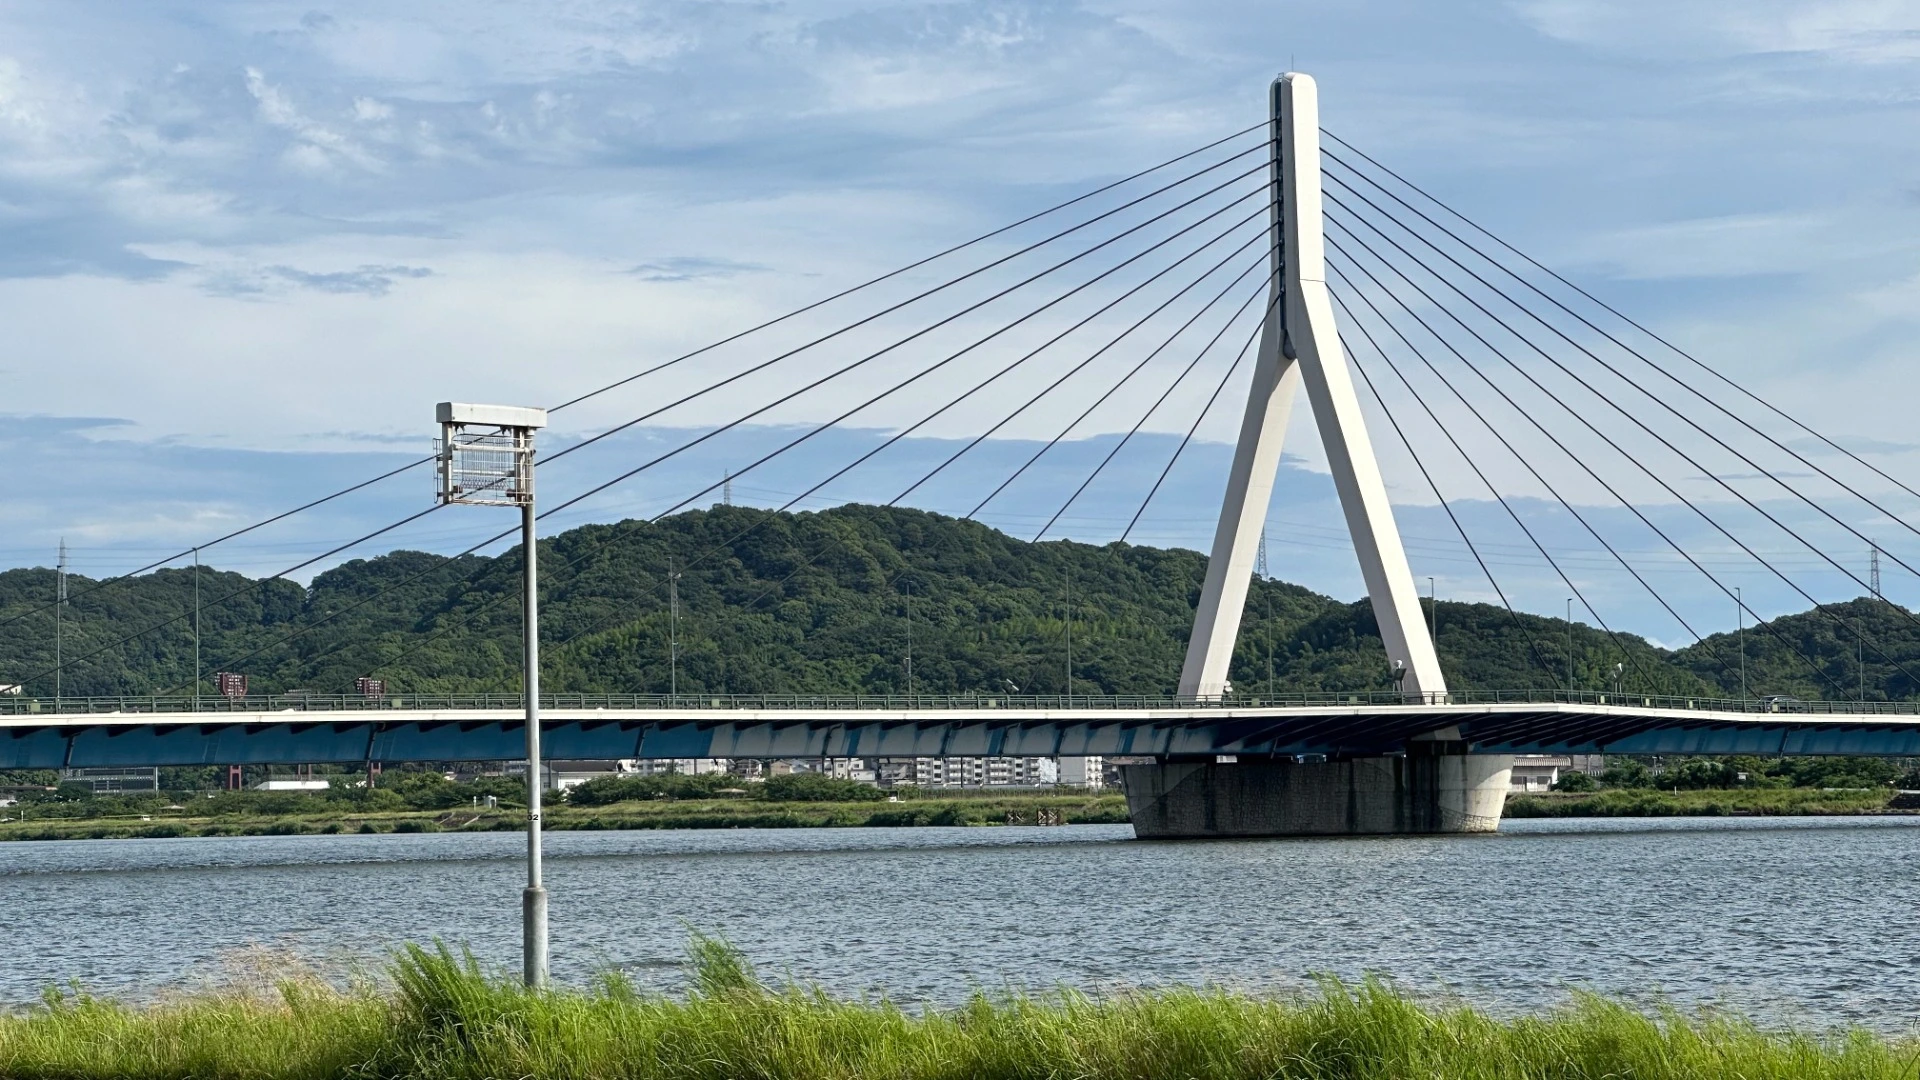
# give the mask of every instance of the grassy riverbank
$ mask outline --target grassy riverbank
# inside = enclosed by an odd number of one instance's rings
[[[71,994],[50,994],[42,1007],[0,1019],[0,1075],[13,1078],[282,1078],[371,1077],[816,1078],[876,1078],[1631,1077],[1640,1080],[1705,1076],[1890,1078],[1909,1075],[1918,1044],[1851,1031],[1821,1036],[1767,1032],[1731,1016],[1648,1015],[1599,998],[1579,997],[1555,1012],[1504,1021],[1467,1008],[1424,1004],[1384,987],[1325,984],[1317,993],[1269,999],[1220,990],[1166,989],[1093,998],[1064,992],[1035,997],[981,996],[955,1010],[904,1009],[879,1001],[846,1002],[803,987],[762,986],[734,953],[716,942],[695,942],[692,987],[680,998],[648,993],[612,973],[587,988],[532,994],[445,951],[411,950],[392,965],[388,979],[342,991],[310,977],[135,1007]]]
[[[1125,823],[1128,818],[1124,797],[1117,794],[1017,794],[958,798],[916,797],[899,801],[783,802],[739,798],[635,800],[596,806],[553,805],[545,813],[545,827],[550,831],[637,829],[770,828],[1034,825],[1045,820],[1072,824]],[[208,836],[511,831],[525,828],[524,809],[354,812],[350,808],[316,801],[314,813],[196,815],[193,810],[112,817],[27,819],[0,823],[0,841]]]
[[[1650,789],[1614,789],[1583,793],[1550,793],[1510,796],[1504,812],[1508,818],[1836,815],[1872,813],[1913,813],[1917,809],[1888,789],[1761,788],[1749,789],[1663,791]]]

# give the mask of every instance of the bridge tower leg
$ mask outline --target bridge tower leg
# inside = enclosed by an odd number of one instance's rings
[[[1446,688],[1340,342],[1325,279],[1317,90],[1311,76],[1289,72],[1272,83],[1274,209],[1271,296],[1250,394],[1180,682],[1181,695],[1212,699],[1223,693],[1295,393],[1304,381],[1391,665],[1409,697],[1445,696]]]
[[[1179,686],[1181,696],[1218,700],[1224,692],[1295,394],[1304,382],[1392,670],[1409,700],[1445,700],[1446,688],[1339,338],[1325,276],[1317,87],[1311,76],[1287,72],[1271,84],[1272,268],[1270,298],[1251,387]],[[1451,762],[1429,758],[1465,758],[1457,730],[1432,732],[1412,756],[1314,765],[1255,763],[1132,766],[1126,774],[1137,831],[1144,835],[1233,835],[1290,833],[1474,831],[1496,827],[1511,762],[1499,759]],[[1314,809],[1330,799],[1353,809],[1330,817]]]

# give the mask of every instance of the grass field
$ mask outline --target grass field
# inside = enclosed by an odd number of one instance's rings
[[[587,988],[531,993],[447,950],[411,949],[393,962],[386,977],[342,990],[309,976],[138,1007],[72,994],[49,994],[42,1006],[0,1019],[0,1075],[12,1078],[201,1078],[205,1080],[346,1077],[492,1078],[902,1078],[1424,1078],[1888,1078],[1912,1076],[1920,1044],[1850,1030],[1819,1035],[1765,1031],[1728,1014],[1648,1014],[1596,997],[1576,997],[1556,1011],[1503,1021],[1465,1007],[1428,1005],[1381,985],[1323,984],[1316,993],[1270,999],[1214,989],[1170,989],[1092,997],[1066,992],[1030,997],[984,995],[952,1010],[901,1008],[883,1001],[843,1001],[802,986],[763,986],[732,949],[698,938],[692,945],[692,986],[681,998],[642,992],[615,974]]]

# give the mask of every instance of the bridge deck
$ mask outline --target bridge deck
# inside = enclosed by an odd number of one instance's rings
[[[919,708],[829,701],[748,708],[709,698],[704,709],[653,702],[542,709],[545,752],[555,759],[1038,756],[1368,755],[1400,752],[1410,738],[1454,727],[1476,753],[1558,753],[1824,755],[1920,755],[1920,712],[1892,706],[1849,711],[1833,703],[1736,703],[1577,695],[1571,700],[1406,703],[1359,696],[1310,704],[1251,705],[1192,702],[1065,704],[991,698]],[[512,760],[523,753],[521,710],[491,701],[469,705],[448,700],[410,708],[403,701],[362,703],[304,698],[253,708],[237,703],[203,711],[175,711],[166,701],[65,702],[63,711],[34,711],[28,702],[8,702],[0,719],[0,768],[387,761]]]

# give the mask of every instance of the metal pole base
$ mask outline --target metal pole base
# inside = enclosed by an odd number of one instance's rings
[[[525,984],[531,988],[542,988],[548,983],[548,937],[547,892],[542,886],[523,889],[523,948]]]

